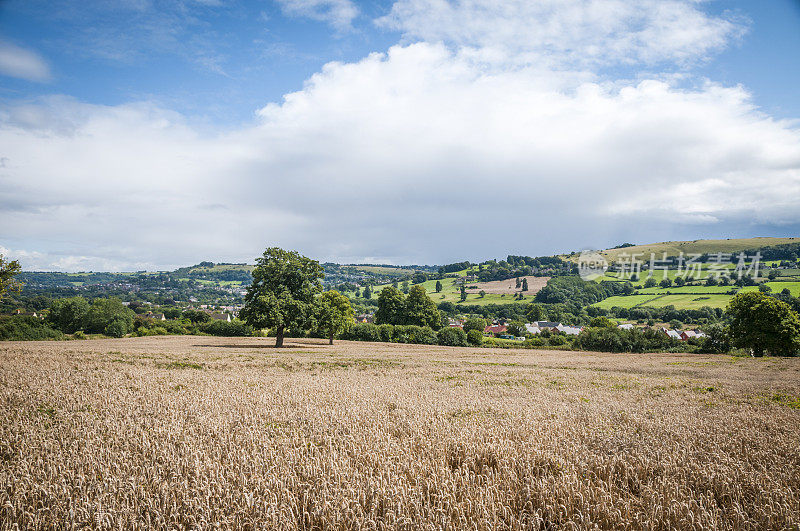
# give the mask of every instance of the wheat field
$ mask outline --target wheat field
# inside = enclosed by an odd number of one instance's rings
[[[637,355],[441,347],[340,342],[332,347],[316,340],[288,340],[290,348],[275,350],[267,338],[152,337],[132,339],[0,344],[0,528],[357,529],[798,529],[800,510],[800,359],[757,359],[677,354]]]

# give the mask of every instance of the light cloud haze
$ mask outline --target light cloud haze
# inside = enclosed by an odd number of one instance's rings
[[[40,82],[47,82],[51,77],[51,73],[50,68],[46,61],[38,54],[34,51],[14,45],[10,43],[0,41],[0,74],[29,81]]]

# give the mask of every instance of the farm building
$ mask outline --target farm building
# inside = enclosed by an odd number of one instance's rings
[[[506,325],[492,325],[486,327],[484,331],[484,335],[492,335],[498,337],[506,333],[507,329]]]

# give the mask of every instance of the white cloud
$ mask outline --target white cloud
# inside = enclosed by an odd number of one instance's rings
[[[8,162],[0,171],[0,241],[49,239],[43,252],[96,258],[99,263],[187,264],[203,259],[250,260],[272,243],[298,249],[321,259],[423,262],[570,250],[611,238],[644,241],[666,234],[692,237],[708,230],[730,235],[738,227],[800,225],[800,132],[792,124],[771,119],[755,110],[745,89],[709,83],[691,90],[652,80],[630,85],[602,84],[527,68],[488,72],[468,56],[435,44],[420,43],[374,54],[356,63],[331,63],[308,81],[304,89],[260,110],[258,126],[205,137],[178,115],[142,104],[101,108],[59,98],[8,111],[0,129],[1,154]]]
[[[0,74],[12,77],[39,82],[44,82],[50,80],[51,74],[49,66],[45,60],[38,54],[31,50],[19,47],[7,42],[0,42]]]
[[[476,49],[484,59],[546,64],[557,67],[644,63],[667,61],[685,62],[705,58],[725,47],[730,39],[741,35],[745,28],[736,21],[709,15],[700,10],[701,3],[696,0],[508,0],[501,2],[494,0],[398,0],[388,15],[377,20],[378,25],[403,31],[407,38],[434,42],[438,41]]]
[[[277,0],[281,7],[284,13],[294,16],[301,16],[328,23],[338,30],[345,30],[350,28],[352,21],[358,16],[359,11],[356,5],[350,0]]]
[[[602,6],[590,23],[587,13],[555,15],[533,28],[545,46],[537,51],[550,59],[540,63],[522,60],[511,36],[475,41],[500,21],[464,19],[464,38],[447,38],[448,42],[417,42],[374,53],[355,63],[330,63],[282,102],[267,104],[257,114],[258,123],[242,129],[211,134],[185,117],[146,103],[104,107],[61,97],[8,105],[0,110],[0,244],[16,249],[37,249],[24,260],[63,269],[138,269],[193,264],[201,260],[252,260],[268,244],[301,250],[314,258],[344,261],[442,262],[504,256],[505,254],[541,254],[630,242],[791,232],[800,228],[800,130],[795,122],[777,121],[759,111],[743,87],[729,87],[669,71],[637,80],[602,80],[586,62],[573,58],[590,41],[603,49],[595,56],[649,62],[701,58],[737,31],[699,12],[699,2],[662,2],[663,9],[687,9],[683,39],[671,16],[639,13],[635,4],[571,2],[571,7]],[[505,4],[509,36],[521,31],[515,24],[520,13],[531,13],[515,2]],[[550,26],[573,29],[566,41],[548,52],[543,51],[557,33]],[[463,12],[444,2],[429,4],[462,21]],[[432,19],[453,32],[458,24],[433,10]],[[661,50],[639,34],[662,35]],[[400,0],[391,16],[400,21],[399,14],[412,0]],[[435,40],[437,32],[414,30],[418,36]],[[697,44],[698,34],[706,34],[708,45]]]

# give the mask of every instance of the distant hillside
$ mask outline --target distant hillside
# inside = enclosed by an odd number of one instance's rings
[[[665,251],[668,257],[678,256],[682,252],[686,254],[694,253],[707,254],[720,252],[727,253],[732,253],[790,244],[800,244],[800,238],[757,237],[757,238],[709,240],[675,241],[647,244],[628,246],[603,250],[599,252],[609,261],[616,261],[618,256],[622,253],[642,253],[644,257],[649,257],[651,253],[655,253],[659,258]],[[579,254],[572,254],[566,258],[576,260]]]

